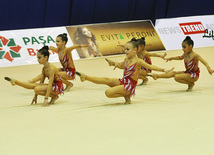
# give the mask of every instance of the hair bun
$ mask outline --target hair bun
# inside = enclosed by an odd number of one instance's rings
[[[62,34],[67,37],[67,34],[65,33]]]
[[[186,36],[186,40],[191,40],[191,37],[190,36]]]
[[[136,38],[132,38],[131,41],[137,41],[137,39]]]
[[[42,46],[42,49],[49,50],[49,47],[48,46],[44,46],[43,48]]]
[[[141,39],[145,41],[145,37],[141,37]]]

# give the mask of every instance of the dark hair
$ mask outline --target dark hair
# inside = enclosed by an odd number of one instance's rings
[[[143,37],[139,38],[141,39],[137,39],[137,42],[139,46],[144,45],[145,47],[146,41],[145,43],[145,38]]]
[[[185,42],[189,45],[195,46],[194,45],[194,43],[190,36],[186,36],[186,38],[182,41]]]
[[[132,38],[131,41],[133,41],[137,42],[137,39],[136,38]]]
[[[139,44],[138,46],[137,39],[133,38],[132,37],[131,41],[126,42],[129,43],[131,43],[133,46],[133,48],[137,48],[138,51]]]
[[[38,52],[41,54],[45,57],[46,56],[48,56],[49,59],[49,50],[48,52],[49,48],[48,46],[45,46],[41,48]]]
[[[65,45],[67,43],[68,39],[67,34],[65,33],[61,34],[60,34],[56,37],[61,37],[62,41],[65,41]]]

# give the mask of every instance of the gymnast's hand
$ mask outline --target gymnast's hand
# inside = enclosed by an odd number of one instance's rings
[[[171,58],[162,58],[167,61],[165,62],[171,61],[173,59]]]
[[[166,54],[167,56],[166,52],[162,55],[160,55],[160,59],[161,58],[165,60]]]
[[[113,70],[115,70],[117,67],[119,63],[117,62],[115,62],[106,58],[104,59],[108,62],[109,66],[115,66]]]
[[[36,105],[37,101],[37,95],[35,94],[33,99],[31,103],[31,105],[35,102]]]
[[[210,75],[211,73],[211,76],[213,72],[214,74],[214,70],[213,70],[209,67],[207,68]]]
[[[42,106],[44,107],[49,105],[48,100],[48,98],[46,98],[45,97],[44,102]]]

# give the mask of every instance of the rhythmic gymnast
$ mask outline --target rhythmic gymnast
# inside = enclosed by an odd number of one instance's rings
[[[151,65],[152,65],[151,58],[149,57],[159,57],[163,59],[164,59],[165,55],[166,57],[166,51],[165,53],[161,55],[162,54],[152,52],[152,53],[145,50],[145,44],[146,46],[145,38],[143,37],[139,38],[141,39],[136,39],[134,38],[130,41],[135,41],[137,42],[139,47],[138,48],[137,54],[138,58],[142,59],[143,60],[147,63]],[[147,73],[151,73],[151,70],[144,67],[142,67],[139,74],[139,79],[142,79],[143,80],[141,84],[139,85],[146,85],[148,81],[147,74]],[[118,43],[120,44],[118,46],[122,47],[124,50],[124,45],[121,45],[119,41]]]
[[[72,83],[66,80],[74,80],[75,76],[75,75],[76,70],[73,62],[72,53],[71,55],[72,50],[83,47],[87,47],[90,45],[78,45],[76,44],[72,46],[67,48],[66,45],[68,38],[66,33],[62,33],[64,34],[59,34],[56,39],[56,44],[57,48],[51,47],[49,47],[49,50],[52,50],[59,54],[58,55],[58,56],[62,66],[63,66],[63,68],[59,68],[59,74],[62,78],[63,83],[66,85],[65,91],[69,91],[73,86],[73,83]],[[31,82],[36,82],[40,80],[41,76],[40,74],[39,76],[38,76],[30,81]]]
[[[158,53],[153,52],[149,52],[145,50],[145,43],[146,45],[145,38],[143,37],[141,38],[136,40],[139,46],[139,48],[137,54],[138,58],[142,59],[147,63],[151,65],[152,65],[151,58],[149,57],[159,57],[163,59],[164,59],[165,55],[166,57],[166,52],[163,54],[162,55]],[[142,79],[143,80],[141,84],[139,85],[146,85],[148,81],[147,74],[147,73],[151,73],[151,70],[144,67],[142,67],[142,69],[140,71],[139,75],[139,79]]]
[[[37,56],[38,62],[44,66],[42,70],[41,79],[39,84],[37,83],[33,83],[18,81],[18,80],[7,77],[5,77],[5,80],[10,81],[13,86],[16,85],[23,87],[27,89],[34,89],[35,95],[33,99],[31,104],[35,103],[36,105],[37,101],[37,96],[40,95],[45,96],[44,102],[43,102],[42,106],[47,106],[50,104],[54,104],[54,102],[58,99],[58,95],[62,93],[63,93],[63,87],[62,80],[60,76],[57,68],[53,65],[48,62],[49,56],[48,46],[45,46],[37,52]],[[49,79],[49,80],[48,84],[45,84],[44,81],[47,76]],[[49,103],[48,101],[48,97],[51,97],[51,101]]]
[[[125,104],[130,104],[131,102],[130,97],[135,94],[135,90],[137,83],[140,70],[142,66],[149,69],[159,71],[165,72],[167,73],[174,69],[173,68],[170,70],[166,70],[149,64],[142,60],[138,58],[136,54],[138,50],[138,46],[137,42],[133,41],[130,41],[126,43],[125,47],[125,51],[126,57],[123,62],[119,63],[106,59],[110,66],[114,66],[121,69],[124,68],[124,75],[122,79],[111,78],[103,77],[95,77],[89,76],[79,72],[76,72],[77,75],[80,76],[80,79],[82,82],[86,80],[90,81],[96,84],[104,84],[110,87],[112,87],[105,91],[106,96],[110,98],[123,97],[125,98]]]
[[[193,51],[194,42],[193,41],[188,35],[183,41],[182,44],[182,46],[184,53],[182,56],[177,56],[168,58],[164,58],[167,62],[173,60],[184,60],[186,71],[175,71],[165,74],[156,74],[150,73],[147,75],[154,77],[152,78],[156,80],[159,78],[169,78],[174,77],[175,81],[180,82],[178,83],[186,84],[188,85],[188,89],[185,91],[192,91],[196,81],[198,80],[199,76],[200,70],[198,66],[199,61],[204,64],[207,68],[208,72],[212,75],[212,74],[214,71],[214,70],[212,70],[207,62],[198,54],[194,52]]]

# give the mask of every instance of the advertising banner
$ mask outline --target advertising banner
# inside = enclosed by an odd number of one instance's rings
[[[68,33],[65,27],[56,27],[54,28],[30,29],[22,30],[4,31],[0,31],[0,67],[11,66],[34,64],[38,63],[37,61],[36,52],[45,45],[49,46],[53,46],[56,47],[55,42],[57,35],[64,33]],[[58,55],[52,51],[50,51],[50,55],[49,62],[59,62]],[[79,58],[78,54],[77,54],[76,50],[72,52],[73,58],[74,60]],[[69,37],[67,38],[69,38],[67,43],[66,46],[72,46],[73,44]]]
[[[214,15],[211,15],[207,16],[198,16],[186,17],[176,18],[158,19],[156,20],[155,27],[167,50],[179,49],[183,48],[181,46],[182,41],[184,40],[186,36],[190,36],[194,42],[194,47],[199,47],[214,46]]]
[[[37,29],[15,30],[9,31],[0,31],[0,67],[13,66],[32,64],[37,64],[36,52],[45,45],[50,46],[56,47],[55,42],[56,38],[59,34],[66,33],[68,34],[68,41],[65,47],[69,47],[75,44],[89,44],[89,47],[81,48],[72,51],[72,55],[74,60],[82,58],[96,57],[101,56],[117,54],[124,54],[124,49],[118,45],[125,45],[125,43],[133,38],[139,39],[137,38],[145,37],[146,43],[146,50],[150,51],[165,50],[165,48],[158,35],[154,27],[150,21],[134,21],[132,22],[124,22],[110,23],[96,24],[76,26],[62,27],[47,28]],[[59,62],[58,55],[54,51],[50,51],[50,55],[49,62]]]
[[[151,22],[151,21],[148,20],[146,21],[121,22],[111,23],[98,24],[88,25],[74,26],[66,27],[67,30],[73,43],[78,44],[90,44],[89,48],[85,48],[77,49],[78,55],[79,53],[80,58],[94,57],[102,55],[104,56],[106,55],[119,54],[124,53],[124,49],[116,45],[119,45],[117,44],[125,45],[125,43],[129,41],[133,38],[140,39],[138,38],[145,37],[146,45],[145,49],[149,51],[165,50],[165,48],[158,35],[154,27]]]

